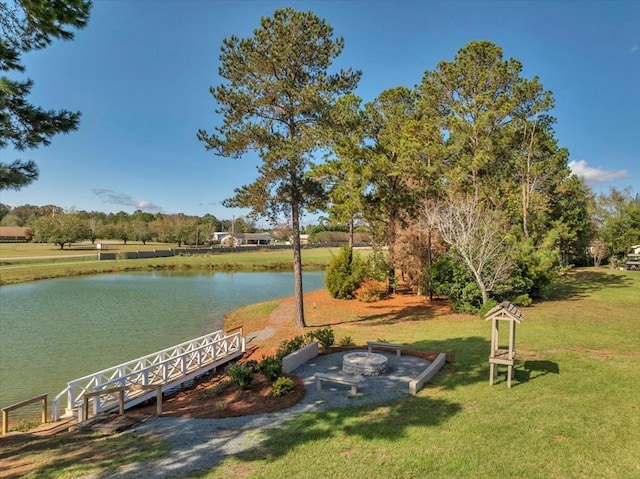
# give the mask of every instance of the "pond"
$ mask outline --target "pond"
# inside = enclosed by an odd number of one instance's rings
[[[260,273],[222,273],[147,272],[143,273],[122,273],[49,280],[0,287],[0,408],[47,392],[51,400],[72,380],[220,329],[225,315],[244,305],[293,296],[293,274],[276,272]],[[324,272],[308,272],[303,274],[304,290],[308,292],[323,288]]]

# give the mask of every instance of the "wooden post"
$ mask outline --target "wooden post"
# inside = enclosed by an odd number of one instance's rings
[[[47,423],[47,406],[48,408],[47,399],[47,395],[44,395],[42,398],[41,418],[41,420],[42,424]]]
[[[124,415],[124,399],[125,391],[124,389],[120,389],[119,394],[119,415]]]
[[[7,434],[8,430],[8,412],[6,409],[2,409],[2,434],[3,436]]]
[[[162,385],[157,385],[157,416],[161,416],[162,414]]]

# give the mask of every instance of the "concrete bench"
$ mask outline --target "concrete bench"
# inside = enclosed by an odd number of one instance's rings
[[[318,343],[315,341],[282,358],[282,369],[284,373],[290,373],[300,366],[318,355]]]
[[[440,353],[436,358],[416,379],[409,382],[409,390],[410,394],[415,395],[423,386],[426,382],[430,381],[441,368],[445,364],[446,358],[446,353]]]
[[[321,373],[316,373],[314,376],[316,383],[316,389],[321,390],[323,381],[330,382],[341,384],[350,385],[351,387],[351,395],[357,395],[357,388],[358,384],[363,380],[358,377],[351,377],[341,376],[333,374]]]
[[[395,343],[379,342],[367,341],[368,351],[370,354],[374,348],[381,349],[396,349],[396,356],[401,356],[401,352],[402,346],[401,344]]]

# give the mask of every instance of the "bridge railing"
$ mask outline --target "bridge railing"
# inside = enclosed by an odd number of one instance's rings
[[[54,398],[52,416],[54,421],[60,419],[62,403],[66,400],[66,415],[72,415],[74,410],[78,410],[78,418],[82,417],[83,395],[115,387],[124,387],[138,385],[146,386],[151,384],[176,385],[218,365],[225,363],[244,353],[246,348],[246,342],[241,330],[226,334],[218,331],[95,373],[68,382],[67,387]],[[94,415],[112,408],[119,402],[118,394],[106,394],[97,397],[93,402]],[[137,392],[127,390],[125,402],[131,401]]]

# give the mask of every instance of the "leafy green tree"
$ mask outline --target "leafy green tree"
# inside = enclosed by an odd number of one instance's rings
[[[327,269],[325,280],[325,284],[332,297],[339,299],[352,299],[356,291],[361,284],[365,276],[365,264],[358,257],[353,255],[353,247],[346,246],[341,248],[338,254],[331,261]]]
[[[41,242],[51,243],[59,245],[62,250],[65,244],[70,244],[74,242],[85,240],[91,238],[91,231],[86,220],[74,212],[42,217],[35,221],[33,226],[34,230],[34,241]]]
[[[453,60],[440,62],[435,70],[426,72],[419,88],[418,123],[425,122],[428,128],[436,124],[441,135],[426,135],[426,142],[414,134],[415,152],[423,150],[436,159],[436,169],[426,169],[427,187],[425,196],[433,209],[441,208],[446,198],[456,195],[468,196],[475,202],[486,202],[489,209],[502,211],[508,224],[501,225],[514,236],[509,241],[514,248],[512,280],[505,278],[494,284],[493,294],[507,294],[519,291],[534,297],[540,293],[560,264],[557,259],[562,257],[567,262],[583,261],[590,234],[586,215],[589,193],[571,173],[567,163],[569,151],[559,147],[552,126],[556,120],[548,114],[554,105],[552,93],[545,89],[537,77],[523,78],[522,64],[513,58],[505,60],[499,47],[487,41],[475,41],[460,49]],[[477,283],[485,304],[488,293]],[[477,282],[478,276],[471,267],[471,272]],[[541,270],[546,267],[553,268],[546,273]]]
[[[324,183],[328,193],[330,219],[336,222],[347,224],[349,228],[349,245],[353,247],[355,222],[363,216],[363,200],[369,175],[365,173],[366,164],[365,159],[368,151],[365,144],[366,124],[366,117],[360,105],[361,99],[352,93],[338,99],[332,113],[334,129],[331,135],[334,157],[319,165],[315,169],[315,173]]]
[[[294,289],[296,300],[296,326],[305,327],[302,282],[302,265],[300,241],[300,219],[305,209],[316,210],[324,204],[324,192],[321,184],[309,174],[313,153],[326,144],[331,110],[336,98],[353,90],[362,74],[351,69],[330,73],[332,62],[342,51],[344,42],[342,38],[334,38],[331,26],[311,12],[301,12],[286,8],[275,11],[273,17],[264,17],[251,37],[241,39],[233,35],[223,42],[219,75],[227,81],[210,91],[220,106],[218,111],[223,117],[223,123],[211,136],[201,129],[198,134],[199,139],[205,142],[206,148],[224,157],[239,157],[249,150],[256,151],[262,159],[258,178],[251,184],[236,189],[235,197],[227,201],[225,205],[251,208],[254,215],[268,217],[275,224],[280,216],[290,217],[293,234],[294,276]]]
[[[15,80],[16,73],[23,73],[25,69],[21,62],[21,55],[27,52],[44,48],[55,39],[71,40],[75,34],[69,29],[85,27],[88,21],[91,4],[89,0],[58,0],[52,1],[30,0],[17,0],[10,2],[0,1],[0,72],[10,72],[11,76],[0,76],[0,150],[10,146],[20,151],[49,145],[52,137],[57,134],[70,132],[77,129],[81,113],[64,110],[45,110],[30,103],[27,99],[33,86],[33,80]],[[17,159],[11,162],[0,161],[0,190],[9,189],[19,189],[37,179],[38,169],[34,161]]]
[[[9,205],[5,205],[7,204],[0,203],[0,221],[2,221],[7,215],[11,213],[12,207]]]
[[[383,92],[373,101],[365,104],[365,110],[367,125],[366,142],[368,148],[362,173],[366,179],[367,183],[362,201],[364,218],[369,224],[374,244],[387,244],[389,252],[389,262],[391,267],[400,267],[396,247],[396,240],[398,233],[405,225],[417,203],[414,190],[411,186],[412,178],[412,170],[411,159],[404,146],[406,126],[416,117],[416,97],[410,89],[403,87],[396,87]],[[388,273],[393,277],[393,269]]]
[[[552,126],[555,120],[550,115],[541,115],[532,120],[526,118],[514,120],[508,127],[504,137],[510,137],[510,142],[504,141],[501,156],[513,158],[511,164],[501,169],[503,183],[499,189],[499,194],[505,199],[506,207],[514,218],[520,218],[522,234],[525,239],[531,236],[539,237],[541,233],[547,230],[554,199],[561,195],[562,184],[572,175],[568,163],[569,151],[559,147]]]
[[[591,191],[578,176],[572,175],[556,187],[556,195],[550,199],[551,207],[551,225],[558,234],[557,247],[560,253],[563,266],[574,265],[586,265],[588,261],[588,250],[594,234],[590,217]]]
[[[503,157],[504,142],[511,142],[509,124],[518,120],[533,118],[542,114],[554,106],[551,92],[544,90],[537,77],[530,80],[521,77],[522,64],[515,59],[503,60],[501,47],[487,41],[474,41],[459,50],[452,62],[441,61],[435,70],[426,72],[419,88],[421,109],[425,119],[438,124],[446,139],[445,179],[450,188],[455,188],[458,194],[470,194],[475,201],[488,197],[496,207],[500,202],[499,191],[495,191],[493,180],[499,171],[508,164],[508,157]]]
[[[442,257],[431,266],[429,273],[432,281],[432,285],[434,292],[445,296],[450,300],[452,308],[455,312],[476,313],[482,304],[482,296],[477,284],[474,280],[471,271],[462,263],[451,257]]]
[[[596,202],[596,213],[598,228],[598,238],[605,243],[610,257],[610,263],[615,263],[629,252],[631,246],[640,244],[640,194],[632,195],[630,187],[623,190],[611,188],[609,192],[598,195]]]

